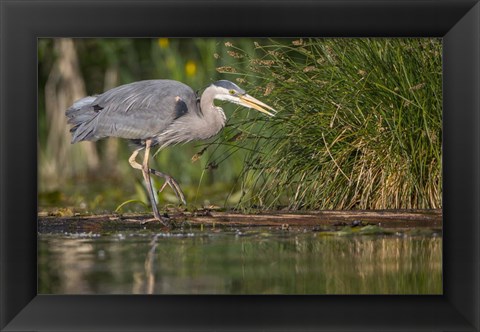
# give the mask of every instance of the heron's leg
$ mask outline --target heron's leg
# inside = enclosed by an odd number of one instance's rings
[[[179,185],[174,178],[166,174],[150,168],[150,173],[156,175],[165,179],[165,182],[159,191],[159,192],[163,191],[163,190],[167,184],[171,187],[178,199],[185,205],[186,205],[186,201],[183,193]]]
[[[149,170],[151,174],[161,177],[166,180],[164,184],[159,191],[161,193],[167,184],[171,187],[178,199],[186,206],[186,201],[183,193],[179,185],[174,178],[166,174],[151,168]],[[143,166],[135,160],[138,154],[141,149],[138,149],[134,151],[129,159],[129,162],[133,168],[138,169],[143,171]]]
[[[143,164],[141,168],[144,179],[147,185],[147,187],[154,215],[155,218],[161,221],[163,221],[158,210],[157,204],[156,203],[152,184],[149,171],[149,165],[148,165],[151,143],[151,139],[147,139],[145,142],[145,150]]]
[[[142,149],[136,149],[129,158],[129,162],[132,167],[136,169],[142,170],[142,165],[137,162],[136,163],[136,158],[138,154],[138,152]]]
[[[153,211],[155,218],[156,219],[161,221],[164,222],[160,216],[156,203],[154,198],[152,185],[151,182],[149,175],[145,176],[144,167],[136,161],[136,158],[139,152],[142,148],[139,148],[133,152],[129,159],[129,163],[133,168],[141,170],[143,175],[146,182],[147,188]],[[146,168],[148,171],[148,154],[146,150],[145,154],[144,163],[145,165],[145,158],[147,162],[147,166]]]

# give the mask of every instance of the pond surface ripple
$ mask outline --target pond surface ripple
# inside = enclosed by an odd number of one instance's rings
[[[148,229],[98,234],[92,232],[39,234],[38,249],[38,293],[43,294],[442,294],[442,240],[441,231],[428,229],[378,231],[372,228],[364,232],[353,232],[346,228],[335,231],[323,231],[318,229],[292,228],[285,230],[270,227],[254,228],[190,229],[168,232],[156,232]]]

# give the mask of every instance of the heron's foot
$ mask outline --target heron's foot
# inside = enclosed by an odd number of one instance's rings
[[[167,184],[171,187],[175,194],[178,200],[179,199],[186,206],[186,202],[185,197],[179,185],[174,178],[166,174],[160,172],[154,169],[150,169],[150,173],[161,177],[165,179],[165,183],[162,186],[158,191],[158,193],[162,192],[166,186]]]
[[[157,216],[154,212],[154,218],[150,218],[146,220],[143,221],[143,224],[146,224],[152,222],[156,223],[160,222],[165,226],[170,229],[175,228],[175,226],[176,226],[174,222],[166,213],[162,215],[158,214]]]

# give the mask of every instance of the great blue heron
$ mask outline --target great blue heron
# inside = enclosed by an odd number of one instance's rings
[[[213,83],[204,90],[200,98],[190,87],[180,82],[171,80],[144,80],[116,87],[99,95],[86,97],[75,102],[66,112],[68,123],[72,125],[72,144],[81,141],[95,141],[107,137],[118,137],[131,140],[136,146],[128,161],[133,168],[141,170],[146,184],[155,219],[168,224],[159,214],[150,177],[151,173],[166,180],[159,192],[168,184],[182,203],[186,204],[184,195],[176,181],[170,176],[149,167],[149,159],[150,149],[155,146],[161,149],[174,144],[206,139],[215,135],[225,126],[226,118],[222,108],[214,105],[214,99],[227,101],[257,110],[270,116],[276,113],[274,109],[249,95],[242,89],[230,81],[222,80]],[[141,149],[145,149],[143,163],[139,164],[135,159]]]

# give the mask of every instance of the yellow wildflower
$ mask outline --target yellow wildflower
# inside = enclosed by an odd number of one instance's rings
[[[168,48],[169,44],[169,39],[167,38],[159,38],[158,40],[158,44],[160,48]]]
[[[194,61],[190,60],[185,64],[185,72],[187,76],[193,76],[195,75],[197,70],[197,66]]]

